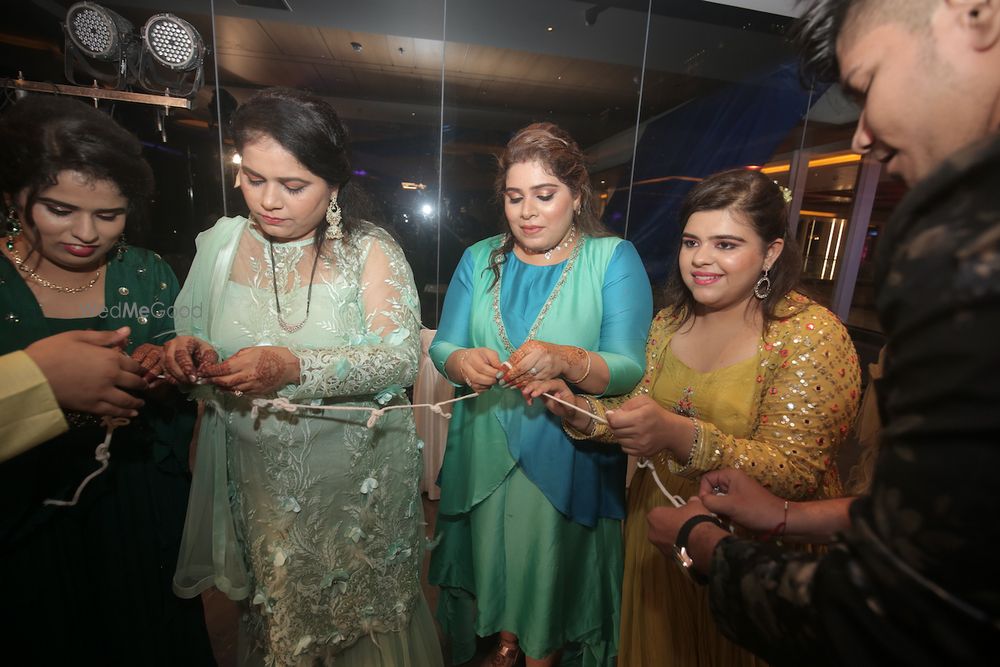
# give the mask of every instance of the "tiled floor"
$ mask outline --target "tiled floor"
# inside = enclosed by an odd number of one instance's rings
[[[206,619],[214,651],[219,667],[235,667],[237,663],[237,643],[239,606],[213,588],[203,594]],[[425,595],[432,610],[436,608],[438,593],[437,588],[427,585],[427,571],[429,558],[425,558],[422,575],[422,581]],[[432,538],[437,510],[437,503],[429,500],[424,496],[423,501],[428,536]],[[480,643],[481,653],[462,667],[475,667],[485,663],[494,642],[486,638]],[[446,652],[446,663],[449,663]]]

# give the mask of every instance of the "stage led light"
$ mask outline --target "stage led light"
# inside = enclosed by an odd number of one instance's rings
[[[152,92],[168,92],[173,95],[188,97],[194,95],[201,86],[203,79],[203,63],[206,49],[199,32],[188,22],[172,14],[162,13],[149,17],[142,30],[142,49],[138,79],[139,85]]]
[[[64,65],[67,79],[76,85],[78,72],[85,74],[89,79],[99,81],[122,89],[128,82],[129,74],[135,63],[137,52],[136,40],[132,24],[117,13],[98,4],[89,2],[79,2],[69,7],[63,24],[66,49]],[[78,82],[88,86],[91,81]]]

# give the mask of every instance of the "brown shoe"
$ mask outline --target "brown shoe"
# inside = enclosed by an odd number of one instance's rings
[[[501,643],[498,648],[494,653],[489,667],[515,667],[520,653],[519,647],[507,645]]]

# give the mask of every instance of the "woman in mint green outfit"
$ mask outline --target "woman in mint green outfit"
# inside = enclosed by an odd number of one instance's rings
[[[338,667],[434,667],[442,663],[439,641],[419,583],[425,540],[419,491],[421,463],[411,410],[394,410],[367,427],[367,412],[255,409],[254,397],[284,398],[296,404],[340,408],[406,405],[403,387],[414,381],[419,355],[419,304],[408,264],[395,240],[369,220],[362,194],[352,182],[345,128],[328,102],[299,90],[275,88],[257,92],[233,114],[233,137],[242,157],[239,181],[251,218],[224,218],[198,237],[198,252],[176,305],[178,338],[166,346],[166,368],[180,384],[203,379],[192,393],[204,400],[195,473],[174,588],[181,597],[193,597],[213,586],[242,604],[240,664],[294,667],[334,664]]]
[[[450,641],[455,664],[469,660],[475,649],[475,635],[501,634],[493,665],[513,665],[522,650],[530,667],[556,664],[563,649],[580,657],[584,666],[611,666],[617,651],[622,569],[622,537],[626,458],[619,451],[569,439],[541,403],[526,404],[517,388],[529,380],[561,377],[584,392],[615,396],[629,391],[643,375],[645,340],[652,314],[650,286],[634,246],[606,232],[595,215],[583,153],[564,131],[548,122],[525,127],[511,139],[501,160],[496,189],[503,199],[509,233],[486,239],[467,249],[450,284],[437,336],[429,352],[437,367],[458,386],[481,393],[477,399],[456,404],[439,483],[442,492],[437,523],[438,545],[431,558],[430,581],[442,587],[437,615]]]

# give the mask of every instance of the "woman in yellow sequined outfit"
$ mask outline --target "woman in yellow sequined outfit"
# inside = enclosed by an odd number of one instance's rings
[[[685,499],[697,493],[701,474],[722,467],[742,468],[776,494],[792,501],[837,496],[842,491],[835,464],[838,446],[848,432],[857,410],[860,379],[856,353],[846,330],[834,314],[793,289],[799,278],[801,262],[793,243],[785,244],[785,205],[780,189],[759,173],[741,170],[721,173],[702,182],[691,191],[681,212],[684,228],[676,272],[667,288],[667,306],[654,318],[647,344],[647,365],[644,378],[631,394],[611,400],[573,394],[556,380],[524,388],[531,400],[547,391],[609,421],[606,425],[547,400],[548,408],[563,417],[568,433],[579,439],[618,442],[626,452],[649,460],[667,490]],[[652,508],[669,503],[648,468],[639,468],[630,486],[626,524],[620,667],[755,665],[760,661],[721,636],[709,611],[707,593],[647,541],[645,517]]]

